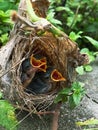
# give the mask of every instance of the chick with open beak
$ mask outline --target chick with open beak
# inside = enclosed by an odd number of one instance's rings
[[[54,69],[51,74],[51,79],[56,82],[65,81],[67,80],[62,76],[62,74],[56,69]]]
[[[26,92],[34,94],[45,94],[49,92],[53,89],[52,86],[53,88],[52,83],[55,82],[66,81],[66,80],[58,70],[53,68],[51,65],[51,67],[47,67],[47,62],[46,57],[44,57],[39,59],[35,58],[32,54],[31,57],[25,60],[22,64],[22,72],[21,79],[23,86],[26,91]]]
[[[40,71],[38,71],[35,75],[35,76],[30,83],[26,89],[26,92],[34,94],[46,94],[52,91],[50,90],[53,90],[53,85],[52,87],[53,84],[51,83],[55,82],[66,81],[66,80],[58,70],[54,69],[52,68],[54,67],[48,67],[46,70],[46,72]]]
[[[34,77],[36,72],[39,71],[47,72],[46,71],[47,67],[46,62],[47,64],[46,59],[47,58],[43,58],[39,60],[34,57],[33,58],[33,54],[32,56],[24,61],[23,60],[22,67],[21,81],[22,83],[24,88],[25,88],[29,85],[31,81]]]
[[[32,55],[31,54],[30,61],[30,62],[33,68],[36,68],[40,71],[46,72],[47,66],[47,62],[46,57],[40,58],[42,59],[37,59]]]

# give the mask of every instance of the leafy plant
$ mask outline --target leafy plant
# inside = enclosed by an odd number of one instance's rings
[[[69,36],[71,40],[75,41],[79,38],[83,38],[82,37],[80,34],[84,33],[81,31],[79,31],[76,35],[76,33],[72,31],[73,32],[70,32]]]
[[[53,9],[49,10],[49,11],[47,15],[47,20],[49,21],[56,26],[58,25],[62,25],[61,21],[54,18],[55,13]]]
[[[89,64],[86,65],[77,67],[76,70],[76,71],[79,75],[83,75],[85,71],[88,72],[92,71],[93,70],[91,65],[90,64],[92,62],[95,60],[96,54],[88,49],[89,48],[83,48],[82,50],[81,48],[81,53],[84,53],[88,55],[89,60]]]
[[[87,126],[94,125],[98,125],[98,119],[90,118],[92,119],[85,120],[87,121],[76,122],[76,125],[79,126]],[[83,130],[98,130],[98,128],[92,128],[86,129],[86,128]]]
[[[88,72],[92,71],[93,70],[91,65],[89,64],[94,61],[97,54],[97,51],[96,53],[92,51],[91,51],[87,48],[82,48],[80,52],[84,54],[87,54],[88,55],[89,63],[88,65],[80,66],[76,68],[76,72],[80,75],[83,75],[85,71]],[[69,35],[69,36],[71,39],[71,40],[75,41],[79,39],[80,38],[84,37],[90,41],[93,46],[97,49],[98,49],[98,42],[92,38],[88,36],[82,36],[80,35],[84,32],[81,31],[76,34],[75,32],[71,32]]]
[[[65,88],[58,93],[58,95],[55,100],[55,103],[60,102],[67,102],[68,101],[70,105],[71,108],[73,108],[78,105],[79,105],[80,102],[82,98],[85,93],[84,87],[83,89],[84,84],[79,82],[75,82],[69,87],[71,88]]]
[[[88,35],[90,37],[97,40],[98,42],[98,30],[97,32],[98,24],[98,1],[90,0],[86,0],[82,1],[78,0],[69,0],[65,1],[61,0],[50,0],[51,4],[49,10],[51,13],[51,15],[53,11],[55,13],[52,15],[54,18],[59,20],[62,24],[59,24],[59,25],[65,33],[70,34],[73,38],[71,39],[76,41],[76,38],[80,46],[85,46],[85,47],[87,46],[82,44],[86,42],[88,43],[88,41],[85,41],[85,37],[81,37],[81,40],[76,37],[79,32],[82,32],[84,36]],[[91,46],[86,47],[88,48]],[[77,37],[80,38],[80,37],[81,36]],[[75,36],[74,34],[75,31]],[[71,31],[71,35],[70,33]]]
[[[18,4],[20,0],[6,0],[8,1],[4,0],[0,0],[0,10],[4,11],[4,12],[8,10],[17,10],[17,4]]]
[[[13,25],[13,23],[10,18],[12,10],[16,10],[18,5],[17,5],[19,1],[20,0],[16,1],[18,0],[6,0],[8,1],[4,0],[0,0],[0,45],[4,45],[8,40],[10,38],[8,38],[10,30],[12,29]]]
[[[92,38],[88,36],[83,36],[95,47],[98,51],[98,41],[97,41]]]
[[[4,127],[5,128],[7,129],[5,130],[16,130],[17,128],[16,129],[17,121],[15,114],[15,109],[8,101],[0,99],[0,125]],[[0,91],[0,98],[2,98],[2,94]]]

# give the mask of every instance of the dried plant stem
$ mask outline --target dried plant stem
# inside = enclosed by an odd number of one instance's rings
[[[15,69],[15,67],[21,63],[22,63],[22,61],[26,58],[23,58],[23,59],[19,61],[16,63],[15,64],[15,65],[10,68],[2,74],[1,73],[0,78],[7,74],[7,73],[13,69]]]
[[[35,13],[33,8],[32,7],[30,0],[26,0],[27,10],[28,14],[30,18],[31,22],[35,22],[40,21],[41,22],[42,20],[42,24],[44,22],[43,26],[44,25],[46,26],[50,25],[49,30],[51,32],[55,35],[60,36],[65,36],[64,32],[61,31],[50,23],[50,22],[43,18],[38,17]],[[46,24],[47,25],[45,25],[45,24]],[[66,36],[67,36],[67,35],[66,34]]]
[[[52,130],[57,130],[58,128],[58,122],[60,111],[61,103],[62,102],[58,103],[55,109],[55,113],[54,113],[53,117]]]
[[[51,114],[55,114],[55,111],[47,111],[43,112],[39,111],[41,112],[37,112],[34,114],[40,115]]]
[[[32,22],[36,22],[36,21],[40,20],[40,17],[37,16],[34,11],[32,7],[31,2],[30,0],[26,0],[27,10],[27,11]]]

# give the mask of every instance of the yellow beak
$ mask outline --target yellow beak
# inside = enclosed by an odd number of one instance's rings
[[[66,81],[66,80],[58,70],[54,69],[51,74],[51,78],[52,80],[57,82],[62,81]]]
[[[31,56],[30,58],[30,62],[33,67],[38,69],[39,70],[44,71],[42,72],[46,72],[47,67],[46,63],[47,64],[46,58],[45,57],[41,59],[40,60],[35,58],[36,57]]]

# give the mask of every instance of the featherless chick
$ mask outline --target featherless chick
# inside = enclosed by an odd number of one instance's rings
[[[47,72],[46,71],[47,66],[46,63],[46,58],[39,59],[41,60],[34,58],[36,57],[31,56],[31,57],[23,61],[22,65],[21,69],[22,67],[21,81],[24,87],[25,88],[26,88],[34,77],[36,72],[39,71]]]
[[[51,91],[52,89],[52,83],[55,82],[66,81],[66,80],[58,70],[54,69],[52,68],[54,67],[48,67],[46,71],[47,72],[42,72],[42,71],[35,74],[35,76],[32,80],[31,82],[26,89],[26,92],[36,94],[45,94]]]
[[[26,90],[28,93],[39,94],[44,94],[50,91],[52,87],[50,76],[53,69],[51,68],[47,68],[46,72],[44,72],[40,71],[36,73],[34,78],[33,78],[31,82],[26,89]]]

